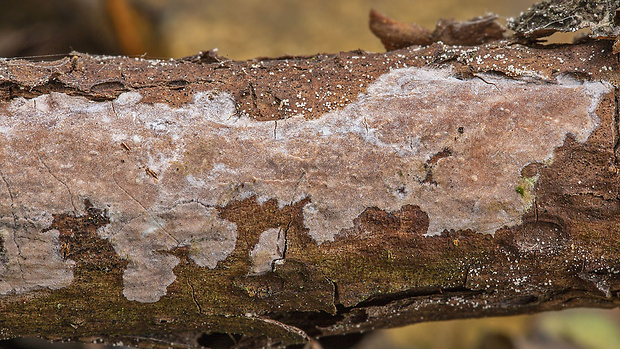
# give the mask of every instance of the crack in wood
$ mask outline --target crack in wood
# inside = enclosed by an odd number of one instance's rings
[[[49,167],[43,160],[41,156],[37,153],[37,157],[52,177],[62,184],[66,189],[69,195],[70,201],[71,204],[74,210],[74,215],[77,215],[79,211],[78,210],[74,202],[73,195],[69,187],[65,181],[61,180],[58,176],[53,173]]]
[[[17,241],[17,230],[19,229],[18,220],[15,210],[14,195],[11,189],[11,187],[4,173],[0,169],[0,177],[3,181],[6,186],[11,202],[11,211],[14,224],[12,228],[10,233],[12,236],[12,240],[17,250],[18,259],[17,262],[19,269],[21,281],[25,282],[25,277],[21,261],[25,259],[22,254],[22,250],[21,246]]]
[[[160,229],[178,245],[180,241],[167,231],[164,226],[161,225],[148,209],[127,190],[119,184],[114,175],[113,174],[112,178],[117,187],[118,187],[128,196],[139,205],[148,216],[158,225]]]
[[[190,283],[189,278],[189,276],[187,280],[187,285],[189,286],[191,290],[191,294],[193,301],[195,304],[197,308],[199,313],[202,314],[202,308],[197,299],[194,287],[192,283]]]

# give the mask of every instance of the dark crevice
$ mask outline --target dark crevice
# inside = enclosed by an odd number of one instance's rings
[[[526,296],[517,297],[509,299],[504,302],[503,301],[504,305],[517,306],[530,305],[534,304],[539,303],[539,299],[537,296],[531,295],[524,295]]]
[[[338,284],[332,280],[330,280],[333,286],[334,291],[333,302],[336,307],[340,304],[340,302],[339,297],[340,299]]]
[[[286,259],[286,255],[288,248],[289,241],[288,238],[288,233],[291,226],[294,220],[294,210],[291,210],[289,214],[290,218],[283,232],[284,246],[281,252],[281,258],[282,260]],[[294,188],[292,197],[289,206],[293,207],[294,203],[294,199],[296,195],[298,187],[300,183],[306,175],[306,172],[303,172],[298,179],[296,183]],[[306,204],[303,202],[309,202],[309,197],[299,201],[302,205]]]
[[[384,306],[393,302],[418,297],[425,297],[437,295],[441,295],[442,297],[449,298],[450,294],[466,295],[475,295],[482,294],[483,290],[473,290],[461,286],[450,288],[418,288],[372,297],[348,309],[376,306]]]
[[[103,82],[97,83],[91,86],[90,91],[97,93],[104,93],[116,95],[125,92],[129,91],[122,82],[116,81],[105,81]]]
[[[167,82],[167,86],[171,89],[182,89],[184,88],[189,84],[191,83],[186,80],[181,79],[179,80],[175,80]]]
[[[470,271],[470,266],[467,266],[466,270],[464,274],[463,283],[462,287],[463,289],[467,289],[468,280]]]
[[[494,86],[497,90],[500,90],[495,83],[491,82],[488,81],[479,75],[477,74],[473,74],[474,77],[482,81],[486,84]]]
[[[419,289],[409,290],[371,298],[353,306],[347,307],[337,303],[335,304],[336,314],[333,315],[326,312],[294,312],[276,313],[266,314],[267,317],[289,325],[297,327],[303,330],[311,337],[317,336],[321,334],[320,328],[327,328],[337,324],[345,318],[345,314],[348,322],[357,323],[364,323],[368,316],[363,308],[370,307],[379,307],[388,305],[393,302],[419,297],[440,296],[448,298],[452,295],[478,295],[484,293],[483,291],[473,290],[460,286],[452,288],[435,288],[423,290]]]
[[[202,346],[214,349],[225,349],[233,347],[238,343],[242,336],[228,333],[216,333],[204,333],[197,339],[197,343]]]
[[[26,86],[13,82],[7,82],[7,81],[0,83],[0,100],[9,101],[21,97],[28,99],[32,99],[36,97],[54,92],[64,93],[73,96],[80,96],[93,101],[107,101],[116,99],[120,93],[125,92],[123,91],[115,90],[113,94],[109,94],[93,92],[86,92],[75,87],[66,84],[54,78],[52,78],[44,84],[32,87],[30,86]]]
[[[277,259],[279,260],[283,260],[286,258],[286,254],[288,247],[288,232],[293,220],[292,213],[291,215],[291,219],[283,231],[279,231],[284,235],[282,237],[284,240],[283,248],[280,255],[282,257]],[[278,236],[278,241],[280,238],[280,236]]]
[[[305,332],[308,336],[313,337],[317,336],[321,334],[320,328],[326,328],[337,324],[343,320],[344,316],[338,313],[334,315],[323,311],[311,312],[290,311],[288,312],[266,314],[265,317],[282,323],[287,325],[296,327]]]
[[[190,283],[189,279],[188,277],[187,284],[191,290],[191,294],[193,301],[195,304],[199,313],[202,314],[202,308],[200,304],[197,299],[194,286]]]

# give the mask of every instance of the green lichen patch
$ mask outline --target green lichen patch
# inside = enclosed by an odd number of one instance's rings
[[[521,177],[517,186],[515,189],[520,196],[523,203],[524,211],[527,211],[531,209],[535,201],[534,189],[538,179],[538,175],[530,177]]]

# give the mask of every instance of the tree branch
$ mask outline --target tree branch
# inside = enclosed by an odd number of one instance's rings
[[[55,339],[93,339],[134,344],[180,343],[195,345],[201,333],[231,333],[238,347],[302,343],[313,337],[332,336],[423,321],[525,313],[584,306],[610,308],[618,305],[620,259],[617,78],[618,60],[612,53],[612,41],[599,40],[576,45],[527,47],[504,40],[473,47],[448,46],[440,43],[383,53],[358,52],[237,62],[208,60],[160,61],[75,54],[54,62],[0,61],[0,190],[0,337],[39,336]]]

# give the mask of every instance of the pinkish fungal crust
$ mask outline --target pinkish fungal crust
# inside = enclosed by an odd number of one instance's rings
[[[523,182],[519,171],[530,162],[551,162],[554,149],[562,144],[569,133],[579,142],[585,142],[600,121],[594,112],[602,96],[613,89],[606,82],[579,82],[564,78],[552,83],[513,80],[489,75],[466,81],[456,79],[449,70],[405,68],[381,76],[357,101],[344,108],[308,121],[301,116],[265,123],[235,113],[235,101],[225,92],[196,93],[194,102],[181,108],[140,103],[141,95],[135,92],[124,93],[113,102],[96,102],[55,92],[32,99],[17,98],[0,111],[0,170],[3,180],[0,196],[1,231],[9,262],[0,262],[0,293],[23,292],[39,287],[61,288],[71,281],[71,263],[60,260],[53,231],[47,231],[37,252],[24,249],[27,240],[36,238],[52,222],[38,218],[66,212],[84,213],[83,199],[88,198],[96,207],[108,208],[110,223],[97,232],[110,241],[119,255],[129,261],[124,276],[124,296],[133,301],[156,302],[176,278],[172,270],[180,261],[164,251],[188,245],[190,258],[199,266],[214,268],[233,251],[237,238],[237,225],[219,217],[217,208],[254,195],[261,202],[275,198],[281,207],[309,197],[311,201],[303,208],[305,226],[317,243],[333,240],[341,230],[353,226],[353,220],[369,207],[393,211],[405,205],[418,205],[429,217],[428,235],[436,235],[445,230],[469,229],[483,233],[519,224],[532,199],[515,189]],[[270,229],[262,234],[250,257],[253,263],[251,273],[267,272],[273,260],[281,258],[285,240]],[[22,266],[28,277],[15,272],[19,257],[14,250],[22,246],[22,257],[58,264],[58,275],[44,276]],[[35,229],[25,231],[17,229],[14,218],[34,223]]]

